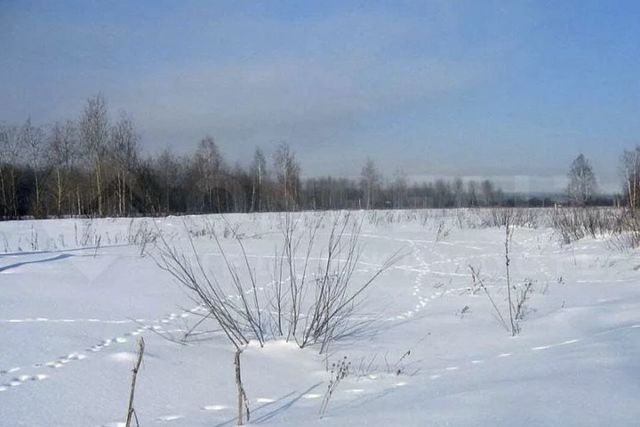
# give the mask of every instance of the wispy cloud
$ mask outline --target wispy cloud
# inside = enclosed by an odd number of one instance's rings
[[[371,114],[386,111],[390,112],[412,103],[446,96],[450,92],[462,90],[472,85],[479,84],[490,75],[490,64],[409,58],[397,58],[391,63],[373,58],[358,60],[347,58],[329,60],[288,57],[274,57],[255,61],[221,64],[209,64],[162,72],[130,83],[131,90],[124,92],[122,102],[134,111],[146,127],[153,128],[158,132],[177,131],[184,133],[209,131],[228,135],[282,131],[284,136],[296,129],[306,132],[315,132],[323,128],[330,128],[334,131],[352,126]]]

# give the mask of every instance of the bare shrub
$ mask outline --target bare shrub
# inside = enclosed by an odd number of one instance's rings
[[[147,221],[140,222],[136,229],[134,226],[134,219],[132,219],[129,224],[127,235],[127,240],[129,244],[138,246],[140,257],[144,256],[148,244],[155,242],[158,236],[158,231],[149,226]]]
[[[622,248],[634,248],[640,246],[640,215],[634,209],[616,208],[606,208],[590,207],[588,208],[555,208],[551,217],[552,226],[560,235],[563,242],[567,244],[588,237],[596,238],[607,237],[612,237],[614,246]]]
[[[234,234],[235,243],[240,251],[240,263],[233,263],[212,226],[208,230],[224,263],[226,272],[224,281],[205,266],[190,234],[188,240],[191,249],[189,257],[171,244],[159,232],[154,259],[159,267],[172,275],[191,294],[192,298],[204,306],[235,349],[236,382],[238,387],[239,423],[243,422],[245,413],[250,418],[246,395],[240,375],[240,354],[251,340],[256,340],[262,347],[267,340],[284,338],[288,341],[293,340],[302,348],[314,344],[320,344],[320,352],[326,351],[330,343],[351,333],[363,323],[353,321],[354,312],[363,293],[377,278],[400,258],[399,253],[394,254],[375,270],[369,278],[356,285],[352,284],[353,275],[359,262],[360,248],[358,241],[361,223],[352,220],[349,214],[336,216],[331,226],[326,246],[320,253],[314,275],[310,274],[312,262],[311,255],[324,217],[320,217],[305,231],[297,232],[300,216],[285,214],[282,220],[283,246],[276,250],[273,293],[259,292],[255,270],[249,259],[242,240],[238,234]]]
[[[518,286],[514,285],[511,289],[514,296],[514,300],[511,304],[507,298],[507,302],[510,306],[510,312],[513,317],[513,323],[510,316],[508,323],[506,317],[498,306],[488,288],[484,283],[480,276],[479,272],[473,267],[469,266],[471,272],[474,288],[482,289],[488,298],[495,313],[502,327],[513,336],[518,335],[521,331],[521,322],[525,319],[527,314],[531,310],[528,305],[529,300],[534,290],[534,285],[531,280],[527,280],[522,284]]]
[[[512,211],[506,209],[503,213],[502,219],[505,229],[504,252],[506,282],[509,323],[507,324],[505,318],[495,302],[486,286],[485,286],[478,273],[473,267],[469,267],[471,271],[473,284],[472,291],[481,288],[485,293],[489,299],[503,327],[510,332],[513,337],[520,332],[520,321],[524,319],[526,311],[525,305],[533,288],[532,282],[528,280],[521,286],[512,286],[510,267],[511,263],[510,252],[510,247],[513,235],[512,216]]]
[[[308,227],[307,232],[298,232],[299,221],[289,214],[283,215],[282,226],[284,245],[275,261],[274,270],[274,294],[272,300],[278,332],[289,340],[292,339],[301,347],[317,343],[321,344],[320,352],[324,352],[331,341],[347,335],[362,324],[353,323],[353,315],[360,296],[377,278],[402,257],[397,251],[390,257],[367,279],[351,289],[352,278],[360,259],[359,237],[362,223],[352,219],[350,213],[335,216],[330,226],[328,240],[318,259],[314,274],[309,274],[311,257],[317,238],[317,232],[323,224],[324,216],[319,217]]]
[[[514,318],[514,314],[515,308],[513,302],[511,290],[510,267],[511,260],[509,254],[511,241],[513,236],[513,230],[512,226],[513,216],[513,211],[506,210],[504,215],[505,237],[505,241],[504,245],[505,249],[505,265],[506,275],[507,295],[509,310],[509,314],[512,336],[515,336],[519,331],[519,329]]]
[[[629,218],[628,220],[630,223],[627,230],[624,231],[615,236],[611,241],[613,247],[620,250],[634,249],[640,247],[640,219],[638,215]]]
[[[473,211],[479,218],[480,227],[502,227],[507,225],[520,227],[533,228],[539,227],[543,211],[544,210],[531,208],[512,208],[509,207],[505,208],[479,209]]]
[[[533,292],[533,283],[531,280],[527,280],[519,289],[514,289],[517,291],[516,295],[515,312],[514,317],[518,327],[519,332],[519,322],[525,319],[528,311],[527,307],[527,303],[531,293]]]
[[[471,266],[468,266],[471,272],[473,284],[473,289],[479,288],[483,290],[488,298],[491,304],[494,311],[498,317],[502,326],[504,327],[506,331],[510,330],[505,319],[488,289],[485,285],[483,281],[480,277],[479,272]]]
[[[241,380],[240,354],[249,342],[251,332],[258,341],[262,347],[264,343],[264,332],[260,319],[260,307],[256,298],[256,307],[250,306],[238,272],[234,265],[229,262],[216,235],[214,234],[216,243],[221,251],[230,274],[232,285],[236,290],[240,299],[239,303],[227,297],[223,286],[217,281],[216,277],[206,271],[190,235],[189,240],[195,261],[195,267],[190,259],[169,244],[160,233],[160,243],[156,260],[158,266],[171,274],[184,286],[190,291],[195,299],[205,306],[210,314],[217,322],[229,341],[235,348],[234,358],[235,378],[238,391],[238,425],[243,425],[245,418],[249,422],[250,415],[246,393]],[[249,268],[249,272],[255,293],[255,281]],[[245,260],[249,265],[245,253]]]
[[[437,228],[435,241],[438,242],[445,240],[448,237],[451,230],[446,228],[446,226],[445,221],[440,221]]]
[[[613,234],[620,233],[624,227],[624,220],[625,214],[623,210],[617,210],[605,208],[597,208],[558,208],[554,209],[552,217],[552,225],[561,235],[563,242],[568,243],[578,240],[588,236],[595,238],[607,234]]]
[[[411,362],[410,359],[413,354],[411,348],[394,359],[390,359],[389,354],[385,353],[382,357],[378,354],[366,357],[361,357],[352,370],[355,377],[369,377],[375,375],[381,374],[397,376],[404,376],[402,375],[414,376],[419,370],[416,366],[416,362]]]
[[[335,391],[340,382],[349,375],[350,365],[351,367],[351,362],[347,361],[347,356],[344,356],[344,358],[338,362],[332,364],[330,372],[330,380],[324,395],[322,403],[320,409],[320,415],[321,417],[325,414],[328,407],[329,402]]]

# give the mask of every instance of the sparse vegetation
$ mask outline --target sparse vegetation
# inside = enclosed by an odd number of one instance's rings
[[[254,270],[239,234],[235,233],[234,240],[241,254],[240,266],[232,261],[212,225],[207,228],[223,260],[227,273],[224,278],[213,274],[203,261],[191,235],[189,235],[190,257],[181,252],[160,234],[156,247],[156,261],[159,267],[168,272],[202,304],[220,327],[235,350],[236,381],[238,388],[238,419],[240,423],[249,416],[248,402],[240,374],[240,355],[251,340],[256,340],[262,347],[267,340],[282,339],[294,341],[302,348],[319,343],[321,353],[327,349],[331,342],[351,334],[355,329],[363,327],[362,323],[353,321],[354,311],[363,292],[383,273],[399,259],[398,253],[391,256],[363,283],[353,286],[352,277],[360,257],[358,241],[360,230],[360,223],[352,219],[350,215],[337,215],[331,224],[326,249],[320,251],[321,256],[315,269],[315,275],[311,274],[311,254],[316,243],[317,232],[323,225],[324,217],[319,217],[309,224],[307,232],[298,232],[300,218],[287,213],[282,218],[283,245],[281,250],[276,252],[273,291],[272,295],[259,291]],[[304,250],[301,264],[299,258],[299,250]],[[231,293],[238,298],[227,297]]]
[[[344,358],[338,362],[331,365],[330,374],[330,379],[325,392],[319,412],[321,417],[326,413],[330,401],[341,381],[347,377],[350,372],[351,362],[347,360],[347,356],[344,356]]]

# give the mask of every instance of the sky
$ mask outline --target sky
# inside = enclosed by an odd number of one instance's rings
[[[257,145],[269,152],[282,141],[294,148],[306,176],[336,175],[356,176],[369,156],[389,179],[399,169],[415,180],[439,177],[491,178],[508,190],[537,191],[562,189],[571,161],[581,152],[590,160],[604,192],[619,188],[619,156],[640,142],[640,1],[380,1],[268,2],[246,1],[0,1],[0,122],[18,123],[30,118],[41,125],[79,116],[89,96],[102,92],[114,117],[122,110],[134,117],[145,152],[154,153],[170,146],[175,153],[190,153],[205,134],[213,136],[228,160],[246,163]]]

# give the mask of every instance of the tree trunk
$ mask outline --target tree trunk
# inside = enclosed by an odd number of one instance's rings
[[[17,194],[17,187],[16,182],[15,169],[12,168],[11,173],[11,182],[12,202],[13,212],[14,218],[18,218]]]
[[[77,208],[77,215],[80,216],[81,214],[81,205],[80,196],[79,187],[76,187]]]
[[[101,172],[100,161],[97,161],[96,168],[96,188],[97,192],[98,212],[98,216],[101,217],[103,216],[102,193],[101,184]]]
[[[60,169],[56,167],[57,188],[57,213],[58,217],[61,217],[62,213],[62,207],[61,209],[62,201],[62,191],[61,178]]]
[[[2,196],[3,206],[3,218],[7,218],[8,214],[8,204],[6,194],[3,169],[1,167],[3,165],[0,165],[0,186]]]
[[[252,183],[252,189],[250,207],[250,212],[254,212],[255,210],[255,201],[256,187],[255,183]]]
[[[40,192],[38,175],[37,171],[34,166],[34,177],[35,185],[36,199],[35,206],[34,215],[37,219],[41,215],[40,208]]]

